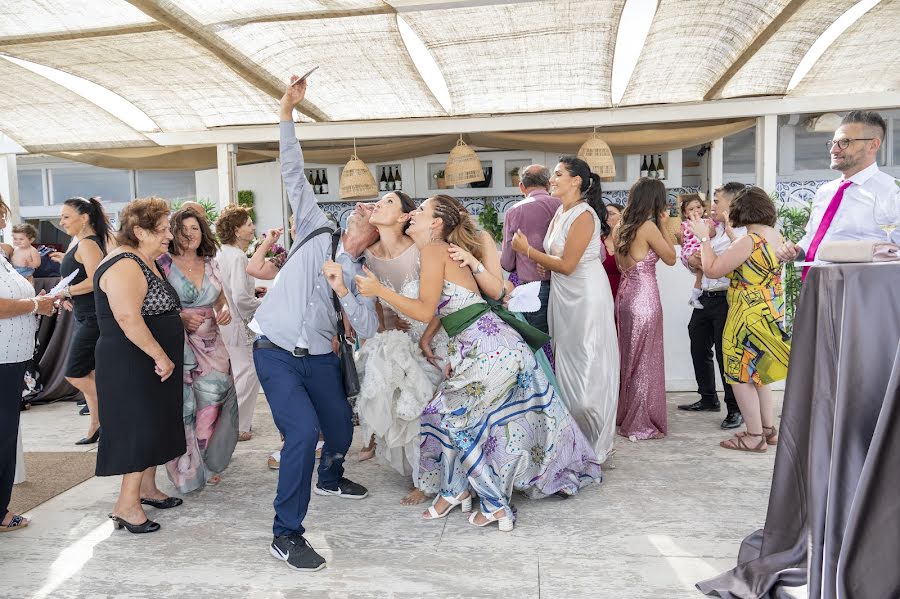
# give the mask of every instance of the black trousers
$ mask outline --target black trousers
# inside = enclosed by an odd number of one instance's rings
[[[740,413],[731,385],[725,380],[722,347],[723,333],[728,311],[727,297],[723,294],[713,296],[701,295],[700,300],[705,309],[694,309],[688,325],[691,355],[699,393],[704,404],[719,406],[719,400],[716,390],[713,354],[714,347],[720,377],[724,387],[724,397],[728,413]]]
[[[541,281],[539,296],[541,303],[541,307],[538,311],[530,313],[522,313],[528,323],[543,332],[549,335],[548,314],[548,308],[550,289],[550,280]]]
[[[15,474],[21,396],[24,385],[24,375],[27,362],[0,364],[0,520],[6,515],[12,491]]]

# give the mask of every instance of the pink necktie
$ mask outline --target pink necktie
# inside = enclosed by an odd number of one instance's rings
[[[829,228],[833,220],[843,198],[845,190],[853,183],[849,179],[842,182],[828,205],[806,253],[805,261],[811,262],[814,261],[817,250],[825,234]],[[804,281],[810,266],[805,266],[802,271],[801,280]]]

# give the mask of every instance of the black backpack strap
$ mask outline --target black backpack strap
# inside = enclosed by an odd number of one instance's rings
[[[312,232],[305,238],[299,243],[295,244],[292,246],[287,258],[286,257],[285,263],[304,245],[309,241],[315,237],[324,233],[332,233],[333,229],[330,227],[320,227]]]
[[[338,323],[338,334],[340,339],[343,340],[344,334],[343,315],[339,300],[335,292],[332,289],[332,298],[334,307],[337,313]],[[342,229],[338,229],[332,233],[332,246],[331,259],[336,261],[336,253],[341,237]]]

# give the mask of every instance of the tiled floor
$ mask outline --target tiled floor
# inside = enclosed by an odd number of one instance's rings
[[[469,526],[458,512],[439,522],[422,521],[419,508],[398,505],[407,485],[403,477],[373,462],[348,461],[347,476],[369,487],[372,496],[357,502],[313,496],[307,522],[309,540],[330,561],[324,571],[307,575],[293,572],[268,554],[276,473],[265,468],[267,452],[278,447],[278,437],[264,401],[259,402],[253,440],[239,444],[222,484],[185,497],[184,507],[150,514],[164,526],[158,533],[141,537],[114,530],[106,515],[115,501],[119,478],[93,478],[31,511],[34,522],[27,530],[0,536],[0,596],[7,598],[218,598],[285,599],[298,597],[335,598],[469,598],[473,597],[674,599],[700,596],[693,583],[733,567],[741,538],[763,524],[775,452],[758,456],[719,449],[716,443],[726,435],[717,427],[723,415],[683,413],[674,407],[692,397],[677,393],[669,397],[670,436],[664,440],[633,443],[619,437],[616,454],[603,482],[570,499],[516,500],[520,516],[513,534]],[[26,451],[69,451],[85,431],[87,418],[78,417],[72,404],[37,407],[22,415]],[[161,488],[171,490],[164,473],[160,473]]]

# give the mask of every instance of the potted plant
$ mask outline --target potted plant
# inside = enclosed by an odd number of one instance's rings
[[[436,180],[436,185],[438,189],[446,189],[445,178],[445,172],[443,169],[438,171],[434,174],[435,182]]]
[[[511,178],[511,186],[516,187],[519,185],[520,181],[519,171],[519,167],[515,167],[508,172]]]

